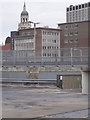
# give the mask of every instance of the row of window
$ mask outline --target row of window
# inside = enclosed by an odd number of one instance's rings
[[[88,3],[87,3],[80,5],[72,6],[72,5],[68,8],[67,9],[67,13],[69,11],[76,10],[84,8],[90,7],[90,2]]]
[[[78,35],[78,31],[74,31],[76,32],[66,33],[63,35],[67,37],[68,36]]]
[[[31,32],[22,32],[21,35],[24,36],[30,36],[31,34]]]
[[[82,10],[78,11],[67,13],[67,21],[75,21],[88,20],[88,12],[89,11],[85,10],[80,11]]]
[[[67,40],[63,41],[67,44],[68,43],[77,43],[79,41],[78,38],[74,38],[76,39]]]
[[[43,35],[53,35],[58,36],[60,34],[57,32],[49,32],[43,31]]]
[[[44,51],[46,49],[50,49],[55,50],[59,48],[55,46],[43,46]]]
[[[65,29],[67,29],[70,28],[68,29],[78,28],[79,25],[77,24],[67,24],[69,25],[65,25]]]
[[[43,57],[54,57],[59,56],[55,53],[56,54],[52,53],[54,54],[48,53],[43,53]]]
[[[22,46],[26,47],[30,47],[34,45],[34,43],[16,43],[16,46],[19,47],[24,47]]]
[[[53,40],[43,39],[43,42],[54,43],[58,42],[56,41],[58,40]]]

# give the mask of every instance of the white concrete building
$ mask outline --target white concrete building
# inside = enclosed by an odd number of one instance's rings
[[[74,5],[69,5],[71,6],[67,7],[66,12],[66,21],[67,23],[71,22],[75,22],[86,21],[90,20],[90,2],[82,4],[81,4],[73,6]]]
[[[14,49],[17,50],[35,50],[34,39],[28,38],[23,38],[19,37],[21,38],[14,38]]]

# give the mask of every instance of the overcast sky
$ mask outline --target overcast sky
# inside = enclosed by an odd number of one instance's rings
[[[66,7],[69,7],[71,5],[75,5],[83,3],[89,2],[89,0],[0,0],[0,19],[1,17],[0,22],[0,45],[3,41],[3,44],[7,36],[10,36],[10,31],[16,31],[18,28],[18,24],[20,21],[20,15],[23,9],[23,5],[25,1],[26,5],[26,8],[29,14],[29,20],[36,22],[40,22],[39,26],[46,26],[53,27],[57,28],[57,24],[59,23],[63,23],[66,22]]]

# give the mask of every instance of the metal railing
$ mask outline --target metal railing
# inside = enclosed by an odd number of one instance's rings
[[[88,48],[83,47],[85,48],[64,48],[62,49],[63,48],[54,51],[56,51],[56,56],[39,56],[37,55],[36,57],[34,53],[33,55],[33,51],[21,50],[14,51],[14,50],[7,51],[5,50],[2,51],[2,58],[0,63],[2,63],[2,66],[34,66],[43,65],[41,66],[46,65],[88,65]],[[57,54],[59,50],[60,50],[60,55]],[[34,51],[35,53],[38,51]],[[49,53],[51,52],[49,51],[48,51]]]
[[[23,79],[11,78],[0,78],[0,83],[2,83],[3,85],[3,83],[16,84],[27,84],[25,85],[30,84],[56,84],[57,80],[55,79],[46,79],[48,80],[44,79],[25,79],[21,78]]]

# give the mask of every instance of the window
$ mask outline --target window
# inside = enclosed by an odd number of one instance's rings
[[[43,49],[46,49],[46,46],[43,46]]]
[[[51,53],[48,53],[48,57],[51,57]]]
[[[43,53],[43,56],[46,56],[46,53]]]
[[[76,11],[78,8],[78,6],[76,6]]]
[[[79,9],[81,9],[81,5],[79,5]]]
[[[73,36],[73,32],[72,33],[71,31],[70,36]]]
[[[43,42],[46,42],[46,39],[43,39]]]
[[[22,34],[23,37],[25,34],[25,32],[20,33]]]
[[[25,22],[25,18],[23,18],[23,22]]]
[[[67,44],[68,42],[68,40],[66,40],[63,42]]]
[[[68,33],[66,33],[63,35],[67,37],[68,35]]]
[[[53,43],[56,43],[56,40],[52,40]]]
[[[72,7],[70,7],[70,11],[72,11]]]
[[[79,27],[78,26],[78,24],[75,24],[75,28]]]
[[[78,38],[75,38],[74,42],[78,42]]]
[[[46,47],[49,49],[51,49],[51,46]]]
[[[78,35],[78,31],[74,31],[76,32],[73,34]]]
[[[52,46],[52,49],[55,50],[56,48],[56,46]]]
[[[69,8],[67,8],[67,13],[69,10]]]
[[[43,31],[43,35],[46,35],[46,33],[47,32]]]
[[[72,39],[68,42],[72,43],[73,41],[73,39]]]
[[[30,35],[30,32],[28,32],[27,35]]]
[[[73,5],[73,10],[75,10],[75,7]]]
[[[85,6],[86,7],[89,5],[86,3]]]
[[[65,25],[65,29],[69,28],[67,27],[69,26]]]
[[[82,8],[84,8],[84,4],[82,4]]]
[[[90,1],[88,4],[88,7],[90,7]]]

